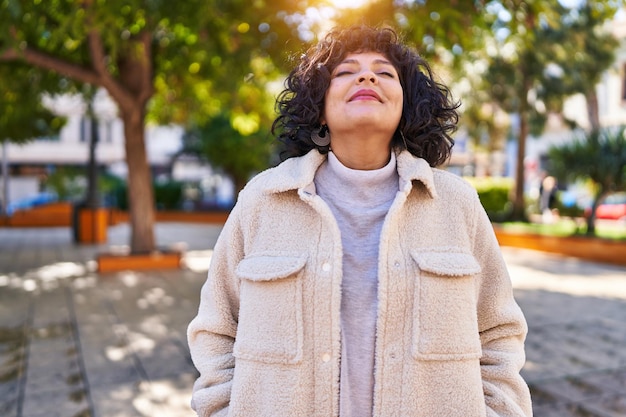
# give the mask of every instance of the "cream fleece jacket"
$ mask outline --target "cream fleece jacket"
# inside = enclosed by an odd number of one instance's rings
[[[341,346],[340,321],[342,247],[338,226],[329,208],[315,192],[313,176],[326,157],[313,150],[303,157],[292,158],[258,175],[244,188],[216,244],[206,282],[202,288],[199,311],[187,329],[191,356],[200,375],[193,387],[192,406],[200,416],[263,417],[336,417],[339,411],[339,378]],[[525,319],[513,297],[510,280],[489,221],[473,188],[456,175],[430,168],[426,162],[405,151],[396,155],[401,186],[382,227],[378,265],[378,306],[373,417],[425,417],[532,416],[529,389],[519,374],[524,362]]]

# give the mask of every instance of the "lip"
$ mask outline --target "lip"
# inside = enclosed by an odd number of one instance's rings
[[[369,89],[362,89],[360,90],[359,90],[350,97],[349,101],[366,100],[376,100],[380,102],[381,100],[380,96],[373,90]]]

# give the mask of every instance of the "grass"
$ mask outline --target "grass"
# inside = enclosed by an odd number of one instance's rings
[[[530,233],[543,235],[560,237],[577,236],[586,236],[586,224],[584,219],[560,218],[556,221],[550,224],[535,222],[507,222],[498,224],[506,231],[516,233]],[[615,240],[626,240],[626,225],[623,223],[600,221],[596,221],[596,237]]]

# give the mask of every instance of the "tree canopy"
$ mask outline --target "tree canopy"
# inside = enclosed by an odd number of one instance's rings
[[[46,74],[18,64],[11,65],[0,65],[0,80],[11,80],[11,82],[0,82],[0,138],[0,142],[9,141],[16,143],[23,143],[38,137],[55,135],[64,124],[64,118],[57,116],[42,104],[42,93],[45,89],[40,87],[50,81]]]
[[[65,0],[24,2],[17,0],[2,0],[0,7],[0,66],[19,64],[53,73],[57,81],[46,86],[56,92],[79,90],[83,83],[106,89],[117,105],[124,127],[131,223],[131,251],[148,252],[155,249],[154,232],[154,202],[150,169],[147,162],[144,133],[146,121],[179,122],[218,114],[223,107],[232,107],[235,114],[249,112],[248,99],[239,102],[240,94],[234,94],[245,79],[254,81],[257,72],[272,71],[273,66],[257,64],[267,56],[284,54],[282,46],[293,33],[280,13],[292,13],[295,6],[289,1],[266,2],[261,0],[251,3],[241,0],[190,0],[186,2],[125,0]]]
[[[566,8],[558,2],[547,2],[539,0],[508,0],[490,2],[486,5],[487,19],[493,19],[489,29],[493,37],[484,36],[486,47],[469,53],[477,61],[485,61],[484,70],[478,80],[477,90],[485,93],[480,97],[486,101],[478,104],[493,103],[506,113],[516,115],[519,121],[512,135],[517,142],[516,181],[512,218],[516,220],[525,220],[524,181],[524,163],[527,139],[531,134],[539,135],[542,131],[549,112],[561,112],[564,99],[576,93],[582,93],[589,97],[594,94],[595,86],[601,75],[613,61],[612,54],[617,44],[610,35],[602,30],[602,25],[616,13],[617,3],[611,0],[591,0],[574,9]]]

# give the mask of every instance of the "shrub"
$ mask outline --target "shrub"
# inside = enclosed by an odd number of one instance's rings
[[[182,203],[183,189],[183,183],[178,181],[166,181],[162,182],[158,181],[154,186],[155,203],[158,210],[170,210],[179,209]]]
[[[514,186],[514,182],[512,178],[476,177],[469,177],[465,178],[477,191],[480,200],[489,217],[493,221],[503,221],[510,212],[512,204],[509,197]]]
[[[153,184],[155,204],[157,210],[173,210],[178,209],[182,206],[183,187],[183,183],[176,181],[168,181],[162,182],[160,181]],[[127,183],[125,182],[116,184],[115,188],[110,191],[113,203],[112,205],[121,210],[128,210]]]
[[[85,196],[87,180],[83,168],[75,167],[67,167],[61,166],[55,168],[52,172],[47,175],[42,184],[45,189],[56,194],[58,199],[62,201],[75,200],[79,200]]]

